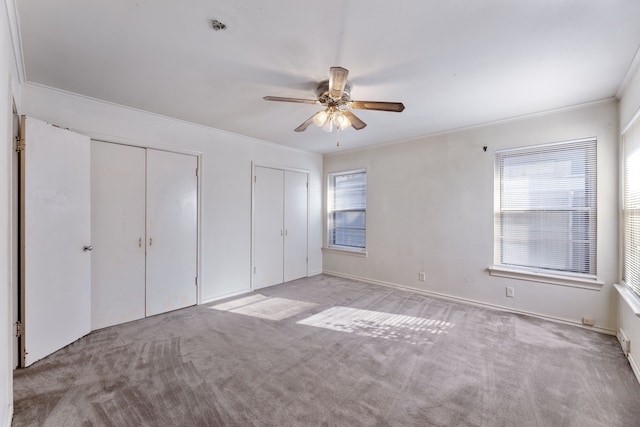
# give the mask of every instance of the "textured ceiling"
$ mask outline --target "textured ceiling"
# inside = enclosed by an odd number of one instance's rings
[[[353,0],[313,2],[302,1],[164,0],[16,0],[27,83],[36,83],[292,147],[325,153],[399,140],[613,97],[623,82],[640,44],[640,0],[585,1],[581,0],[477,0],[419,1]],[[349,68],[353,99],[373,101],[402,101],[406,107],[404,113],[355,111],[369,125],[360,132],[351,128],[331,135],[312,125],[302,134],[292,130],[319,110],[318,106],[263,101],[263,95],[313,98],[316,82],[328,78],[329,66]],[[228,27],[223,31],[213,31],[210,20],[217,19]]]

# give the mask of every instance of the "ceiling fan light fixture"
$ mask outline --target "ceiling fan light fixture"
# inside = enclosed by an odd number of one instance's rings
[[[322,130],[326,132],[331,133],[333,130],[334,124],[334,120],[333,122],[332,118],[328,118],[322,127]]]
[[[351,122],[350,121],[342,112],[342,111],[337,110],[333,115],[333,121],[336,127],[340,130],[344,130],[351,126]]]
[[[329,116],[327,110],[323,110],[316,113],[313,117],[313,121],[317,126],[321,127],[326,123]]]

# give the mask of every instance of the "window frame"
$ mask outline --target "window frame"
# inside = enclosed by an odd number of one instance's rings
[[[632,257],[628,253],[630,244],[640,242],[640,233],[633,235],[633,242],[628,242],[629,224],[629,219],[636,218],[636,222],[635,231],[640,231],[640,229],[637,225],[637,219],[640,215],[638,204],[638,199],[640,196],[640,191],[634,191],[633,196],[633,207],[629,206],[628,180],[630,180],[628,174],[628,159],[635,155],[640,156],[640,115],[637,115],[630,123],[621,135],[620,159],[621,171],[621,191],[620,195],[621,199],[621,223],[620,227],[621,231],[620,239],[621,259],[621,283],[628,289],[631,298],[634,298],[636,305],[640,305],[640,280],[638,280],[638,269],[640,266],[640,254],[636,254]],[[633,275],[636,283],[630,283],[627,277],[631,274]],[[636,145],[630,154],[627,149],[629,145]],[[633,267],[629,266],[630,262],[630,258],[633,258]],[[637,315],[640,314],[640,308],[636,308]],[[633,269],[632,273],[627,270]]]
[[[597,220],[598,214],[597,191],[598,184],[597,155],[597,137],[579,139],[499,150],[495,151],[494,160],[494,237],[494,265],[489,268],[490,275],[563,285],[592,288],[595,284],[600,287],[603,283],[597,280],[597,249],[598,245]],[[566,212],[578,212],[588,210],[589,235],[594,239],[589,241],[588,260],[584,263],[591,268],[589,272],[578,272],[567,269],[559,269],[547,268],[540,265],[522,265],[503,263],[503,237],[502,233],[503,221],[502,211],[503,165],[499,157],[518,156],[526,156],[529,152],[533,155],[536,151],[544,155],[558,150],[563,144],[567,150],[574,150],[582,145],[587,150],[594,150],[590,152],[585,151],[585,191],[590,199],[591,204],[587,209],[583,206],[571,206]],[[540,208],[527,210],[523,208],[522,212],[534,212]],[[586,167],[591,158],[593,163]]]
[[[327,193],[326,241],[326,249],[357,254],[362,254],[366,255],[367,251],[366,247],[367,243],[366,233],[367,227],[366,213],[367,185],[366,180],[367,172],[365,168],[350,170],[343,171],[331,172],[327,174]],[[334,209],[335,199],[334,195],[335,189],[335,181],[336,177],[351,175],[356,175],[363,174],[365,178],[365,204],[363,209],[355,209],[339,210],[343,212],[348,211],[360,211],[364,213],[364,247],[335,244],[332,238],[333,231],[335,228],[333,225],[333,214],[338,210]]]

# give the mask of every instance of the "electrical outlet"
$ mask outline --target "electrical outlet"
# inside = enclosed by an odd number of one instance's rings
[[[419,281],[424,281],[426,280],[425,273],[423,272],[419,272]]]
[[[617,333],[617,337],[623,351],[626,357],[630,353],[631,347],[631,343],[628,337],[625,332],[621,329],[619,329]]]
[[[512,287],[505,287],[505,291],[506,297],[513,298],[515,297],[514,292],[514,288]]]
[[[586,326],[594,326],[594,319],[590,317],[585,316],[583,317],[582,318],[582,324]]]

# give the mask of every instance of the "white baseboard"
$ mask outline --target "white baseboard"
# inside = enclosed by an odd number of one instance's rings
[[[640,368],[633,357],[631,353],[627,354],[627,358],[630,364],[637,381],[640,383]]]
[[[12,423],[13,413],[13,403],[11,403],[8,405],[8,409],[7,418],[4,423],[4,426],[7,427],[11,427]],[[11,400],[13,397],[14,396],[10,396]]]
[[[579,321],[561,318],[537,313],[523,310],[519,310],[494,304],[487,303],[445,294],[415,288],[404,285],[367,278],[353,275],[345,274],[333,271],[325,270],[325,274],[364,282],[393,288],[416,293],[451,301],[459,302],[470,305],[494,309],[496,310],[535,317],[555,322],[579,327],[601,333],[616,336],[616,331],[611,329],[595,326],[585,326]]]
[[[318,275],[323,274],[323,271],[322,270],[318,270],[318,271],[309,272],[307,277],[310,277]]]

